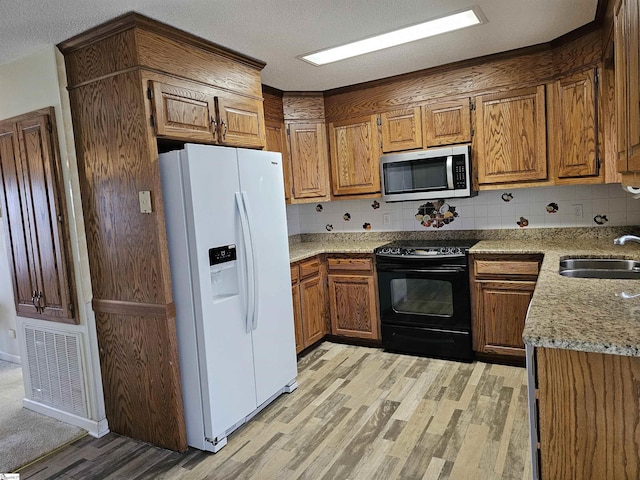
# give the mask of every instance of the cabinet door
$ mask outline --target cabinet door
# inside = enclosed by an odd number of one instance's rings
[[[324,303],[325,301],[323,283],[321,274],[301,281],[300,284],[301,308],[304,327],[303,326],[304,346],[305,348],[322,339],[325,334],[325,312]]]
[[[354,275],[340,275],[330,274],[328,278],[329,282],[329,293],[332,334],[367,339],[376,340],[380,339],[376,303],[377,294],[374,276]]]
[[[297,283],[292,286],[293,311],[294,315],[294,326],[296,350],[296,353],[300,353],[304,348],[304,336],[303,325],[302,310],[300,292],[300,288]]]
[[[0,126],[0,156],[4,194],[2,211],[6,211],[7,246],[12,274],[17,313],[22,316],[68,323],[74,323],[73,278],[68,261],[70,257],[66,232],[62,227],[66,221],[66,209],[60,196],[62,181],[58,155],[52,135],[53,122],[49,114],[29,114],[14,121],[10,135],[7,122]]]
[[[297,200],[308,201],[329,200],[328,177],[328,159],[325,123],[290,123],[288,127],[292,170],[293,190],[293,198]]]
[[[218,121],[218,143],[225,145],[239,147],[260,148],[265,146],[264,120],[263,105],[261,100],[248,98],[230,93],[224,93],[215,97],[216,110]]]
[[[381,192],[380,180],[379,161],[380,152],[377,137],[376,116],[368,116],[350,120],[330,123],[329,127],[330,135],[331,164],[332,174],[332,194],[336,196],[375,193]]]
[[[424,106],[424,134],[426,147],[463,143],[471,141],[471,128],[470,105],[469,97],[464,99],[431,104]]]
[[[484,331],[484,344],[482,352],[489,353],[524,356],[524,346],[522,335],[526,315],[536,282],[518,281],[476,281],[479,322]]]
[[[415,108],[405,109],[381,113],[380,116],[382,135],[382,151],[385,153],[419,148],[423,148],[421,110],[419,106]]]
[[[275,122],[266,120],[265,122],[266,128],[266,150],[276,152],[280,152],[282,156],[283,174],[284,179],[285,201],[290,202],[292,191],[291,164],[286,142],[286,133],[284,123]]]
[[[215,140],[214,118],[215,106],[213,96],[205,92],[171,85],[151,80],[153,114],[156,132],[159,137],[164,137],[190,141],[211,142]]]
[[[627,101],[627,77],[628,73],[627,64],[627,43],[628,41],[626,19],[626,0],[621,0],[618,5],[614,15],[614,52],[615,86],[616,125],[618,152],[617,167],[619,172],[624,172],[628,171],[627,164],[627,153],[628,145],[627,130],[628,126],[627,121],[628,108]]]
[[[596,70],[583,71],[553,83],[552,100],[551,105],[553,112],[550,125],[550,139],[553,139],[553,148],[551,149],[552,163],[557,170],[558,178],[594,176],[599,174],[598,155],[598,131],[596,74]]]
[[[547,178],[545,95],[545,86],[540,86],[478,97],[476,102],[477,134],[474,139],[477,155],[478,184],[486,184],[543,180]]]

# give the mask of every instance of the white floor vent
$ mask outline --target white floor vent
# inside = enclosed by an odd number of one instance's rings
[[[44,329],[30,325],[23,325],[26,344],[28,376],[25,386],[28,398],[64,411],[86,417],[87,413],[87,406],[80,347],[81,339],[79,334]]]

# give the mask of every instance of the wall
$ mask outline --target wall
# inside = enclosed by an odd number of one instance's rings
[[[378,199],[342,201],[287,206],[289,234],[308,233],[380,231],[420,231],[519,228],[640,225],[640,201],[622,189],[620,184],[561,186],[519,189],[507,188],[502,190],[480,191],[477,197],[460,199],[448,199],[443,202],[421,201],[386,203]],[[582,215],[576,216],[575,208],[582,209]]]
[[[95,327],[95,319],[90,305],[92,296],[77,169],[68,95],[66,89],[66,76],[63,57],[53,44],[33,54],[0,67],[0,119],[5,119],[45,107],[53,106],[55,111],[61,163],[63,172],[64,191],[70,222],[70,238],[78,301],[79,325],[69,325],[21,318],[16,316],[10,277],[8,273],[8,260],[5,246],[4,227],[0,231],[0,290],[0,358],[4,357],[19,361],[20,351],[19,340],[7,339],[8,328],[16,329],[20,338],[22,322],[27,322],[32,325],[51,328],[64,332],[76,332],[81,334],[83,344],[82,349],[84,355],[85,383],[89,399],[90,423],[82,422],[79,426],[89,429],[92,434],[99,434],[98,430],[92,431],[94,427],[106,433],[106,422],[104,418],[104,406]]]

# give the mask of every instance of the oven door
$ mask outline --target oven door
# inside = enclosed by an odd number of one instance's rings
[[[377,266],[381,324],[385,325],[430,328],[446,331],[467,333],[471,331],[470,310],[470,297],[468,271],[466,264],[440,264],[433,262],[407,260],[390,263],[386,261],[379,261]]]

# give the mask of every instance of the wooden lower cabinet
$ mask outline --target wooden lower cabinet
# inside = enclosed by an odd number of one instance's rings
[[[326,335],[326,310],[325,306],[326,300],[324,275],[320,256],[291,265],[292,291],[296,348],[296,353],[300,353],[304,349],[321,340]]]
[[[485,353],[501,354],[506,355],[524,356],[524,346],[522,335],[526,314],[536,283],[535,281],[501,281],[487,280],[485,281],[476,281],[478,304],[478,315],[483,320],[484,340],[480,350]]]
[[[472,255],[471,260],[473,350],[477,353],[489,355],[495,358],[503,358],[522,363],[525,355],[522,333],[529,304],[533,294],[542,257],[538,255]]]
[[[377,287],[372,257],[350,257],[340,256],[327,259],[329,304],[331,323],[331,331],[332,335],[380,341],[380,334]]]
[[[640,358],[634,357],[549,348],[536,348],[538,424],[539,434],[539,470],[541,479],[620,480],[635,480],[640,478],[640,404],[638,390],[640,383]]]

